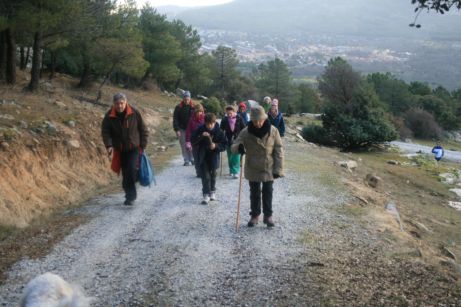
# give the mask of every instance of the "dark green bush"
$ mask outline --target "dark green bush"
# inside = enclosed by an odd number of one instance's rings
[[[328,131],[321,126],[310,124],[312,125],[305,126],[302,131],[302,134],[303,138],[310,142],[318,144],[330,146],[330,145],[334,145],[334,143],[331,137],[328,133]]]
[[[413,108],[405,113],[405,124],[413,133],[415,137],[425,139],[440,138],[442,135],[442,130],[436,121],[433,115],[425,110],[418,108]]]
[[[363,83],[353,94],[351,101],[347,104],[329,103],[325,109],[323,119],[322,117],[323,126],[327,131],[332,140],[339,147],[343,149],[351,150],[369,146],[396,139],[398,135],[394,127],[387,117],[379,100],[374,92],[373,88]]]
[[[203,100],[201,102],[204,108],[206,113],[210,112],[215,114],[218,115],[223,115],[223,109],[221,106],[219,99],[215,97],[210,97],[209,99]]]

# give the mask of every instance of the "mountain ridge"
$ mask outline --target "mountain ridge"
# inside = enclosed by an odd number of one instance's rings
[[[408,26],[415,18],[414,7],[409,1],[405,3],[399,0],[391,0],[384,6],[380,0],[353,0],[346,2],[337,0],[333,0],[326,3],[314,0],[291,0],[288,5],[283,0],[236,0],[230,3],[208,7],[191,8],[178,13],[175,17],[198,28],[273,34],[294,34],[299,33],[329,35],[392,36],[423,38],[438,36],[445,37],[460,38],[456,28],[461,27],[461,19],[459,13],[440,16],[433,13],[429,14],[422,13],[418,18],[418,22],[424,26],[420,29],[415,29]]]

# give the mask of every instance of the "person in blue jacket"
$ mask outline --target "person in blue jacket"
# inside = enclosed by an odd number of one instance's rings
[[[441,160],[444,155],[444,150],[440,144],[441,143],[437,142],[436,146],[434,146],[431,152],[435,155],[435,158],[437,162]]]
[[[280,111],[279,113],[278,104],[278,99],[273,99],[271,103],[271,105],[270,109],[268,113],[268,118],[271,124],[279,130],[280,137],[284,137],[285,131],[285,125],[282,113]]]
[[[245,102],[241,102],[239,105],[237,114],[241,117],[243,121],[245,126],[247,126],[249,121],[249,117],[247,111],[247,106]]]
[[[199,165],[202,182],[203,199],[202,204],[208,204],[210,200],[212,201],[216,200],[216,171],[219,167],[220,163],[220,152],[226,150],[227,142],[224,134],[216,121],[216,115],[212,113],[207,113],[205,116],[205,123],[197,128],[197,129],[192,136],[192,144],[198,147],[198,151],[196,163]]]

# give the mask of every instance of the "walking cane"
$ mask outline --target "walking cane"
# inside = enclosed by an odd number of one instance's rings
[[[242,181],[243,175],[242,177],[243,172],[243,168],[244,162],[243,164],[244,156],[245,155],[241,155],[240,164],[240,168],[239,185],[239,189],[237,206],[237,210],[236,225],[236,231],[238,232],[239,229],[240,215],[239,213],[240,209],[241,194],[242,188]]]

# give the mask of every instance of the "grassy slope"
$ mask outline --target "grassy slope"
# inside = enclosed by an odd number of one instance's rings
[[[349,223],[339,218],[329,226],[336,228],[337,239],[324,237],[321,230],[307,231],[303,239],[308,246],[318,246],[318,251],[310,256],[320,261],[319,267],[310,274],[311,278],[321,285],[324,295],[322,305],[329,306],[349,305],[372,306],[402,306],[435,305],[442,302],[448,305],[461,303],[461,267],[458,260],[454,260],[442,252],[442,247],[446,247],[453,252],[458,259],[461,255],[461,236],[459,229],[461,222],[461,213],[447,206],[448,200],[454,199],[454,194],[448,191],[452,186],[440,183],[437,175],[442,172],[447,172],[459,169],[459,164],[444,162],[437,167],[431,159],[418,159],[419,166],[394,151],[377,151],[362,153],[345,153],[332,148],[314,147],[308,150],[296,152],[287,162],[293,168],[301,172],[315,173],[317,179],[337,190],[347,190],[350,196],[344,205],[334,209],[335,213],[350,218]],[[391,201],[395,202],[400,214],[404,230],[400,230],[399,225],[395,218],[385,210],[385,205]],[[378,175],[382,180],[376,189],[365,184],[365,176],[371,173]],[[346,160],[358,161],[358,168],[352,172],[340,167],[335,162]],[[293,127],[314,121],[301,117],[292,117],[287,119]],[[358,226],[359,232],[369,237],[371,244],[356,234]],[[388,160],[400,161],[401,165],[389,165]],[[323,191],[312,191],[316,196],[329,197],[328,195],[318,195]]]
[[[455,195],[448,190],[455,187],[440,182],[438,174],[448,172],[455,172],[460,169],[459,164],[443,161],[437,167],[432,158],[427,159],[421,158],[416,161],[412,161],[396,152],[390,151],[377,151],[361,153],[342,153],[328,149],[323,149],[319,155],[323,158],[313,164],[309,163],[311,169],[305,170],[318,172],[318,168],[324,168],[327,161],[350,160],[358,161],[359,168],[352,172],[343,171],[341,175],[343,181],[353,196],[357,196],[368,201],[368,205],[354,197],[350,205],[344,207],[342,213],[350,214],[382,234],[390,234],[396,245],[395,255],[401,253],[399,246],[404,250],[411,248],[421,248],[424,260],[432,264],[438,265],[448,259],[442,254],[441,247],[447,247],[461,258],[461,234],[459,230],[461,223],[461,212],[455,210],[447,205],[449,200],[456,200]],[[404,232],[400,231],[393,219],[389,220],[384,206],[391,201],[395,202],[404,224]],[[377,175],[383,180],[377,188],[372,188],[366,185],[365,180],[366,175],[371,173]],[[294,126],[299,126],[303,123],[312,123],[316,121],[302,117],[292,117],[287,120]],[[390,160],[400,161],[401,165],[393,165],[386,163]],[[299,167],[307,168],[300,163]],[[425,225],[429,232],[423,229]],[[333,180],[328,177],[324,180]]]

